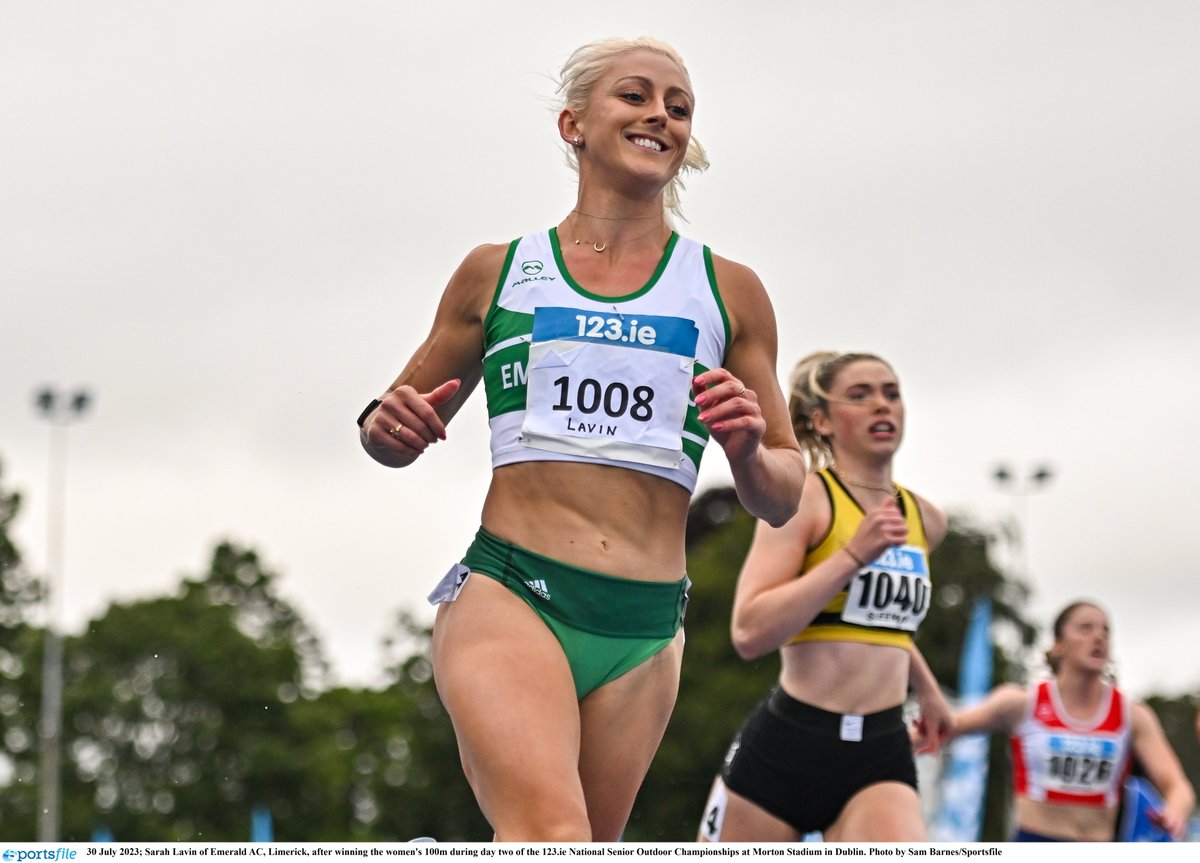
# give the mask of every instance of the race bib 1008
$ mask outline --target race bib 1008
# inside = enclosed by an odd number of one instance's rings
[[[661,316],[606,314],[557,307],[536,309],[529,355],[526,410],[521,439],[529,446],[568,454],[606,458],[677,468],[682,458],[682,430],[688,404],[698,331],[691,320]]]
[[[876,559],[859,570],[848,587],[848,595],[841,617],[844,622],[867,626],[915,632],[928,611],[931,598],[929,571],[925,550],[918,546],[905,545],[890,547]]]

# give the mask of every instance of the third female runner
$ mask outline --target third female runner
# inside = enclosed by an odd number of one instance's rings
[[[1177,840],[1183,837],[1195,799],[1194,792],[1153,711],[1146,704],[1129,699],[1109,677],[1110,626],[1106,613],[1092,602],[1079,601],[1065,607],[1053,624],[1054,643],[1045,656],[1053,676],[1028,688],[1004,683],[980,703],[957,714],[954,733],[997,732],[1011,736],[1016,803],[1016,841],[1112,841],[1123,784],[1134,755],[1162,798],[1162,810],[1149,813],[1150,820]]]

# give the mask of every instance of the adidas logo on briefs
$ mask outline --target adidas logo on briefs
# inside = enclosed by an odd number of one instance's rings
[[[547,586],[544,580],[539,579],[527,581],[525,583],[529,589],[540,597],[546,600],[550,600],[550,594]]]

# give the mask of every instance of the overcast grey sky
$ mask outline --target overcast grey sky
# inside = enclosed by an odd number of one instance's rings
[[[469,248],[549,227],[573,206],[574,187],[553,126],[551,77],[574,46],[599,37],[651,34],[674,43],[689,65],[698,99],[694,131],[709,150],[713,168],[688,183],[683,232],[754,268],[770,290],[781,326],[780,374],[813,348],[872,349],[893,361],[905,389],[910,422],[896,477],[946,509],[989,523],[1012,517],[1020,501],[997,492],[989,473],[1002,460],[1021,473],[1048,462],[1058,476],[1028,502],[1034,616],[1043,623],[1066,601],[1086,594],[1111,609],[1121,678],[1134,693],[1195,691],[1200,682],[1193,638],[1200,606],[1192,559],[1200,470],[1190,448],[1199,420],[1200,112],[1197,105],[1199,6],[1190,2],[958,2],[854,2],[457,2],[106,2],[0,2],[0,449],[5,484],[26,494],[16,536],[33,567],[45,567],[48,436],[30,401],[40,383],[93,388],[96,411],[71,433],[63,619],[75,631],[111,602],[158,595],[203,568],[215,541],[227,537],[255,546],[281,575],[280,589],[316,626],[343,683],[379,683],[380,640],[401,608],[432,619],[423,597],[473,536],[490,468],[481,391],[450,426],[450,439],[409,470],[393,473],[360,452],[352,420],[393,377],[426,331],[442,286]],[[728,481],[723,454],[710,447],[701,487]]]

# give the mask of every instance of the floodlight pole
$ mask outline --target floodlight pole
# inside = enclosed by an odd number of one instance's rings
[[[38,842],[55,842],[59,840],[61,821],[61,767],[63,700],[63,646],[59,626],[63,584],[67,461],[67,430],[70,423],[81,419],[91,404],[91,395],[81,388],[69,396],[48,387],[38,391],[35,402],[41,416],[50,423],[49,472],[47,529],[47,555],[46,616],[43,653],[43,686],[39,728],[40,746]]]
[[[1018,502],[1018,545],[1022,577],[1028,580],[1031,576],[1029,564],[1028,537],[1030,516],[1028,502],[1030,495],[1045,488],[1054,477],[1053,467],[1044,464],[1036,467],[1023,476],[1017,475],[1008,465],[1000,464],[994,470],[992,476],[1000,490],[1017,498]]]

